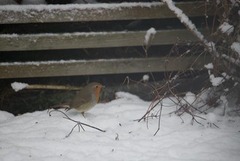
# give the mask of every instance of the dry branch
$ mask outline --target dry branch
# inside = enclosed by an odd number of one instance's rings
[[[97,130],[101,132],[106,132],[106,131],[91,125],[78,121],[74,120],[71,118],[65,113],[57,109],[54,109],[49,112],[49,116],[51,116],[51,113],[55,111],[58,112],[62,113],[64,115],[63,119],[64,118],[75,123],[76,123],[72,128],[70,132],[65,136],[66,138],[70,136],[75,128],[78,127],[78,131],[80,132],[81,128],[84,132],[85,131],[84,126]]]
[[[45,89],[50,90],[80,90],[83,88],[81,87],[70,86],[56,85],[50,85],[34,84],[30,85],[25,83],[15,82],[11,84],[12,88],[17,92],[24,89],[37,90],[41,89],[41,90]]]
[[[32,84],[34,85],[29,85],[24,89],[42,89],[57,90],[80,90],[83,88],[81,87],[68,86],[58,85],[46,85],[36,84]]]

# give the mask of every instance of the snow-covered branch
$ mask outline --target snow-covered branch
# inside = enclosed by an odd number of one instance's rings
[[[175,6],[174,2],[171,0],[162,0],[168,7],[186,27],[203,43],[205,47],[209,52],[214,54],[214,57],[217,57],[222,56],[225,60],[238,66],[240,66],[240,61],[239,61],[234,60],[231,56],[224,55],[220,55],[218,51],[216,50],[215,43],[213,42],[208,41],[204,36],[197,28],[188,17],[186,14],[184,14],[182,10]]]

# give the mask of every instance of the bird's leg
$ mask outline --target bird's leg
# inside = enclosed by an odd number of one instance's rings
[[[64,108],[66,109],[65,110],[66,112],[70,110],[71,108],[72,107],[68,106]]]
[[[84,119],[85,117],[85,113],[83,112],[80,113],[83,115]]]

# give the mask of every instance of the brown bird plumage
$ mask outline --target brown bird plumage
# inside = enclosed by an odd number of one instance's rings
[[[95,82],[91,83],[90,83],[84,87],[83,88],[82,90],[78,91],[71,101],[69,101],[69,103],[58,105],[52,106],[52,108],[56,109],[61,108],[65,108],[68,110],[73,108],[80,112],[84,115],[84,111],[85,112],[89,110],[97,104],[99,100],[101,90],[103,86],[102,84]]]
[[[73,108],[77,110],[82,113],[83,113],[89,110],[97,104],[99,100],[101,90],[103,86],[99,83],[93,82],[94,83],[90,83],[84,87],[81,91],[79,91],[70,103],[70,108]]]

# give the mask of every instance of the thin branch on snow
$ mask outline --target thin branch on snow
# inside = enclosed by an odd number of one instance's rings
[[[155,133],[154,136],[158,133],[161,127],[161,119],[163,106],[162,103],[160,109],[159,113],[158,124],[158,128]]]
[[[49,116],[51,116],[51,113],[55,111],[62,113],[64,115],[63,119],[64,118],[73,122],[76,123],[71,130],[66,136],[66,138],[70,136],[75,128],[78,127],[78,131],[80,132],[81,128],[84,132],[85,131],[84,126],[97,130],[102,132],[106,132],[106,131],[91,125],[84,123],[83,123],[79,121],[77,121],[71,118],[65,113],[60,110],[56,109],[52,109],[54,110],[49,111]]]

